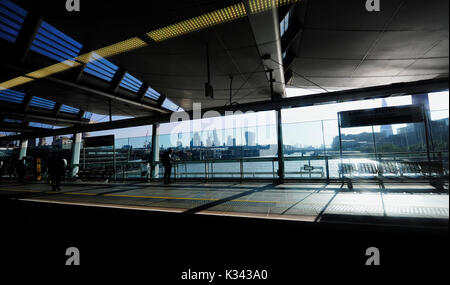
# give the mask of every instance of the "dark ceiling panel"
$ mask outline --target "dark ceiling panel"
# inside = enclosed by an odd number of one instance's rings
[[[25,8],[30,10],[34,9],[38,14],[43,16],[46,21],[92,49],[96,49],[136,36],[142,35],[153,30],[215,10],[231,5],[241,1],[229,0],[172,0],[168,1],[118,0],[109,0],[81,1],[81,12],[67,12],[65,9],[65,1],[42,0],[38,1],[22,0],[16,1]]]
[[[421,1],[417,0],[402,1],[398,0],[388,1],[382,1],[381,12],[374,12],[370,13],[365,10],[365,1],[350,0],[346,1],[334,1],[317,0],[302,2],[295,11],[303,24],[301,35],[294,45],[296,58],[293,63],[292,69],[294,73],[292,84],[300,87],[317,88],[311,81],[325,88],[331,89],[340,88],[357,88],[441,77],[448,77],[449,30],[448,25],[448,0]],[[305,75],[310,81],[300,78]],[[302,13],[306,8],[306,13]]]
[[[152,44],[139,50],[117,56],[110,60],[121,66],[125,66],[129,72],[144,81],[148,82],[152,87],[161,92],[185,109],[192,109],[192,100],[200,102],[209,107],[218,106],[223,106],[223,102],[229,98],[230,75],[233,75],[233,89],[237,89],[241,86],[245,88],[265,88],[266,92],[254,92],[253,100],[261,101],[270,98],[268,81],[247,19],[237,21],[163,42]],[[207,79],[206,43],[209,44],[210,52],[211,82],[215,90],[214,100],[205,98],[204,91],[204,84]],[[236,98],[247,94],[240,91]]]

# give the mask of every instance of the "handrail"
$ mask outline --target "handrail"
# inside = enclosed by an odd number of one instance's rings
[[[173,164],[173,171],[174,179],[204,179],[207,181],[210,179],[239,179],[242,181],[246,179],[278,179],[276,164],[278,157],[254,157],[236,159],[176,160]],[[301,167],[293,171],[292,166],[285,170],[286,179],[302,179],[307,178],[311,179],[315,178],[328,180],[348,178],[348,173],[344,173],[335,166],[342,163],[340,155],[327,155],[323,156],[303,156],[285,157],[285,161],[296,161],[301,163],[295,167]],[[145,178],[150,179],[152,163],[145,161],[123,161],[117,162],[115,167],[113,161],[99,162],[73,164],[71,168],[79,167],[82,172],[89,171],[112,169],[115,174],[117,179],[124,180],[131,178]],[[396,152],[398,153],[370,154],[345,154],[342,158],[347,161],[353,159],[365,158],[373,160],[373,163],[378,164],[377,168],[382,167],[381,162],[391,162],[406,163],[412,159],[420,162],[424,162],[426,158],[426,152]],[[443,176],[448,176],[448,151],[436,152],[440,158],[444,158],[443,171],[437,174]],[[358,172],[357,177],[373,177],[378,179],[385,176],[379,175],[390,174],[390,172],[383,173],[378,170],[372,173]],[[270,164],[264,164],[262,168],[256,169],[251,164],[249,169],[245,163],[250,163],[252,162],[269,162]],[[162,162],[155,162],[152,167],[159,166],[160,172],[156,178],[160,178],[163,171]],[[229,169],[221,169],[216,165],[223,165],[225,164],[233,164]],[[424,171],[419,171],[418,174],[421,178],[425,176],[431,177],[431,173],[419,173]],[[314,164],[310,164],[314,161],[322,161],[321,165]],[[403,177],[403,171],[399,169],[398,174]],[[302,161],[304,161],[306,166],[312,166],[307,168],[302,166]]]
[[[247,158],[225,159],[215,159],[193,160],[175,160],[175,164],[182,164],[186,163],[193,164],[204,164],[205,162],[212,163],[228,163],[249,162],[274,162],[278,161],[278,157],[245,157]],[[409,157],[416,155],[426,155],[428,152],[396,152],[392,153],[385,153],[379,154],[372,153],[350,154],[344,154],[343,157],[344,159],[353,158],[360,158],[358,157],[367,158],[377,158],[406,155]],[[284,159],[285,161],[306,160],[317,160],[336,159],[341,158],[340,155],[335,155],[306,156],[285,156]],[[96,162],[87,162],[82,165],[105,164],[114,163],[111,161],[100,161]],[[429,152],[432,154],[448,154],[450,151],[437,151],[435,152]],[[145,161],[140,162],[120,161],[119,164],[124,163],[150,163]],[[161,162],[155,162],[156,164],[161,165]],[[77,165],[80,166],[81,164]]]

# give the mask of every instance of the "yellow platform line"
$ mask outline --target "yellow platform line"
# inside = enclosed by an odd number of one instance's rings
[[[33,193],[39,193],[43,192],[42,193],[46,191],[32,190],[14,190],[4,189],[0,189],[0,191],[9,192],[18,192]]]
[[[96,196],[99,194],[97,193],[86,193],[70,192],[64,192],[66,193],[62,193],[60,194],[69,195],[73,195],[88,196]]]
[[[101,193],[93,193],[71,192],[54,192],[48,191],[26,190],[14,190],[0,189],[0,191],[17,192],[43,193],[56,194],[70,195],[81,196],[96,196],[98,195],[102,197],[107,197],[130,198],[153,199],[176,200],[180,200],[203,201],[218,201],[222,199],[210,198],[200,198],[178,197],[172,197],[150,196],[129,195],[109,194],[101,195]],[[237,202],[260,203],[284,204],[291,204],[294,202],[272,201],[267,201],[245,200],[232,200],[229,202]]]
[[[110,194],[102,195],[102,196],[111,197],[116,197],[133,198],[154,199],[163,199],[182,200],[186,200],[205,201],[218,201],[223,199],[207,198],[199,198],[179,197],[166,197],[148,196],[144,196],[124,195]],[[271,201],[265,201],[245,200],[231,200],[231,201],[235,202],[239,202],[260,203],[274,203],[291,204],[292,202]]]

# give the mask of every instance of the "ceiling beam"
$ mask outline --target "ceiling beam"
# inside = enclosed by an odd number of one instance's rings
[[[273,88],[275,94],[279,97],[284,98],[286,94],[285,85],[284,72],[282,64],[282,50],[280,36],[278,9],[275,8],[266,13],[257,13],[259,14],[248,13],[249,22],[253,33],[257,48],[266,71],[273,70],[272,76],[274,81]],[[251,11],[248,0],[244,2],[247,11]],[[268,71],[267,76],[268,81],[270,81],[270,75]]]
[[[162,107],[163,104],[167,97],[163,94],[161,94],[161,95],[157,102],[158,107]]]
[[[74,78],[75,83],[79,83],[84,73],[88,63],[84,62],[82,62],[81,66],[75,68]],[[80,54],[85,54],[89,53],[90,50],[84,45],[79,53]]]
[[[127,72],[126,71],[125,69],[121,68],[119,68],[116,72],[110,84],[110,89],[113,94],[117,93],[120,87],[120,85]]]
[[[144,82],[137,94],[138,99],[137,100],[138,102],[142,102],[145,97],[145,95],[150,86],[148,83]]]
[[[21,126],[8,124],[3,124],[1,128],[1,131],[4,132],[12,132],[19,133],[17,132],[24,133],[22,132],[28,133],[39,132],[48,130],[49,129],[33,127],[25,126],[19,125]]]
[[[32,100],[33,96],[29,94],[26,94],[22,103],[22,109],[23,113],[25,113],[29,110],[30,104]]]
[[[103,99],[121,102],[132,106],[146,110],[160,112],[158,113],[166,114],[171,113],[164,109],[140,102],[137,102],[137,100],[130,99],[118,96],[116,94],[93,87],[87,86],[74,82],[65,79],[48,76],[38,80],[44,80],[52,83],[56,85],[73,88],[82,91],[86,92]],[[31,71],[4,62],[0,62],[0,66],[19,72],[20,73],[27,74]]]
[[[56,103],[54,109],[53,108],[53,113],[54,117],[58,117],[59,116],[62,105],[61,103]]]
[[[251,111],[265,111],[315,105],[328,104],[378,98],[384,98],[394,96],[410,95],[435,92],[446,90],[449,88],[449,78],[444,78],[440,79],[436,79],[404,83],[398,83],[389,85],[325,93],[306,96],[302,96],[282,99],[275,101],[271,100],[216,108],[211,108],[202,110],[202,117],[205,112],[214,111],[221,115],[231,111],[233,112],[240,111],[244,112]],[[24,138],[47,137],[57,135],[65,135],[69,134],[109,130],[147,125],[158,123],[166,123],[170,121],[171,115],[167,115],[142,117],[103,123],[90,124],[55,130],[44,131],[36,133],[5,137],[1,137],[0,141],[12,141]],[[187,113],[193,118],[192,111]]]
[[[137,102],[133,100],[115,95],[108,92],[103,91],[90,87],[60,79],[53,77],[47,77],[42,79],[52,82],[63,86],[75,88],[98,96],[109,101],[109,100],[116,101],[131,105],[135,107],[142,108],[142,109],[154,111],[162,113],[170,113],[163,109],[145,104],[146,103]]]
[[[81,121],[86,113],[86,111],[82,110],[80,110],[77,116],[77,118]]]
[[[57,117],[25,113],[20,113],[5,111],[2,110],[2,115],[16,119],[28,120],[39,121],[37,122],[43,121],[43,123],[47,123],[49,124],[54,123],[73,124],[88,124],[89,122],[87,121],[72,119]]]
[[[17,58],[18,62],[22,64],[24,63],[29,52],[32,44],[38,32],[40,26],[43,20],[40,16],[37,15],[30,11],[26,17],[19,34],[15,43],[15,49],[17,53]]]

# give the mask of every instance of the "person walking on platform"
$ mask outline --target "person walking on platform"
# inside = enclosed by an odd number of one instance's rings
[[[173,162],[172,153],[173,153],[172,149],[170,149],[164,153],[162,157],[162,161],[161,161],[164,167],[164,184],[170,184],[170,179],[172,168],[172,160]]]
[[[48,170],[48,172],[50,176],[50,180],[52,187],[52,191],[61,191],[60,187],[61,177],[63,175],[64,175],[65,168],[63,159],[57,156],[54,156],[49,159]]]

